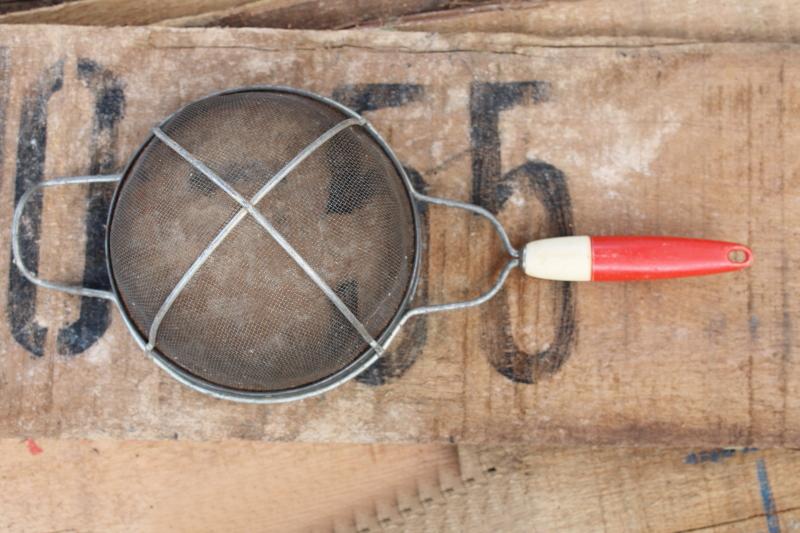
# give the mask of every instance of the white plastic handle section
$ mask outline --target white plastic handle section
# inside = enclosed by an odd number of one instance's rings
[[[522,256],[522,268],[527,275],[541,279],[565,281],[590,281],[592,277],[592,257],[591,238],[587,236],[567,236],[539,240],[531,242],[525,246]]]

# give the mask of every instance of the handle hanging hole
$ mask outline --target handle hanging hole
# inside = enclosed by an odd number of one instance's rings
[[[750,258],[750,254],[748,250],[740,248],[736,248],[730,250],[727,255],[729,262],[737,264],[742,264],[748,262]]]

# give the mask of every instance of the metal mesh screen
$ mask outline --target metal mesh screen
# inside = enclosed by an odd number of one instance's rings
[[[268,392],[298,388],[336,373],[369,349],[366,339],[268,232],[249,213],[237,222],[241,206],[194,165],[157,138],[151,139],[125,174],[119,190],[109,230],[109,255],[114,279],[125,311],[144,339],[148,339],[163,356],[199,378],[222,387],[245,391]],[[334,292],[375,340],[379,337],[399,311],[411,282],[416,244],[413,211],[403,180],[374,138],[358,125],[344,128],[314,150],[254,206]],[[187,106],[161,127],[166,135],[249,200],[291,160],[321,136],[349,117],[334,107],[303,95],[257,90],[210,97]],[[237,223],[191,277],[167,309],[153,339],[149,337],[156,315],[185,274],[232,219]]]

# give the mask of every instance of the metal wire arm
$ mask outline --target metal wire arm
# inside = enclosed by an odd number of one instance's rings
[[[519,251],[513,247],[503,226],[492,213],[482,207],[467,203],[454,200],[434,197],[413,191],[414,197],[419,200],[427,203],[466,210],[488,219],[499,236],[504,247],[511,259],[507,263],[490,289],[476,298],[464,301],[423,306],[408,310],[400,321],[398,329],[409,319],[415,316],[439,312],[463,309],[476,306],[486,302],[497,294],[504,284],[509,274],[513,268],[519,265]]]
[[[95,183],[108,183],[117,182],[121,179],[121,175],[96,175],[53,179],[38,183],[22,195],[15,209],[12,222],[12,250],[14,263],[24,277],[34,284],[45,288],[52,289],[79,296],[96,297],[117,302],[115,295],[109,291],[78,286],[68,285],[38,278],[25,264],[21,252],[21,248],[19,240],[19,233],[21,221],[25,206],[33,194],[44,188],[63,185]]]

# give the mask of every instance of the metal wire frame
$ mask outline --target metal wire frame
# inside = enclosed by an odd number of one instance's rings
[[[14,211],[12,222],[12,252],[14,263],[25,278],[35,285],[79,296],[96,297],[116,301],[115,293],[109,291],[78,286],[68,285],[41,279],[31,272],[25,264],[22,257],[19,239],[19,231],[24,208],[34,193],[45,188],[64,185],[120,182],[122,175],[104,175],[102,176],[84,176],[59,178],[38,183],[22,195]]]
[[[217,235],[186,272],[165,300],[155,316],[150,329],[147,346],[148,351],[153,349],[158,329],[164,317],[178,296],[201,266],[247,214],[251,215],[320,289],[372,348],[382,353],[383,349],[368,332],[366,328],[327,284],[322,278],[255,207],[259,201],[300,163],[326,142],[348,127],[360,124],[364,121],[351,118],[343,121],[331,128],[302,150],[274,176],[248,201],[231,186],[203,163],[168,136],[158,127],[153,130],[153,134],[242,206],[233,218]]]
[[[214,93],[208,97],[251,91],[267,91],[288,93],[308,97],[337,109],[349,117],[324,134],[296,156],[249,201],[242,196],[190,154],[178,146],[157,127],[133,155],[121,175],[60,178],[40,183],[22,196],[15,210],[12,226],[12,251],[15,263],[24,277],[36,285],[76,295],[104,298],[115,302],[120,310],[123,320],[139,345],[157,365],[178,381],[200,392],[224,399],[250,403],[274,403],[296,400],[320,394],[344,383],[370,366],[382,355],[403,325],[414,316],[473,307],[488,301],[501,289],[512,269],[520,264],[519,253],[511,244],[506,232],[496,217],[482,207],[458,201],[433,197],[417,192],[413,187],[403,167],[392,150],[368,121],[350,109],[337,102],[313,93],[288,87],[274,86],[255,86]],[[243,391],[220,386],[193,375],[158,352],[153,343],[158,326],[151,330],[147,341],[133,323],[119,296],[110,259],[109,235],[106,236],[106,258],[112,292],[41,280],[24,265],[19,244],[19,227],[25,204],[35,192],[45,187],[70,184],[105,182],[118,182],[109,213],[108,222],[110,228],[123,179],[145,147],[154,137],[166,143],[181,156],[234,198],[242,207],[232,221],[251,214],[273,238],[280,236],[254,207],[270,190],[318,146],[343,129],[355,125],[364,128],[389,157],[402,179],[410,197],[415,228],[416,244],[414,264],[408,290],[395,317],[377,340],[371,338],[370,347],[347,366],[319,381],[284,391],[263,392]],[[421,248],[420,223],[417,202],[464,209],[490,220],[510,258],[488,291],[471,300],[410,308],[409,304],[418,283]],[[227,232],[223,229],[205,251],[210,255]],[[281,245],[293,259],[305,262],[296,251],[292,255],[284,239]],[[208,257],[202,254],[195,262],[198,269]],[[170,120],[179,111],[162,121],[161,126]]]

